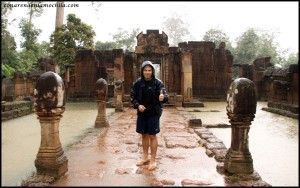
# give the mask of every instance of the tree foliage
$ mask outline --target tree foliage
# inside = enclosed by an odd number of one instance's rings
[[[29,17],[28,22],[30,24],[32,24],[32,20],[34,17],[38,17],[42,15],[43,11],[43,7],[39,6],[30,6],[28,7],[28,11],[27,13]],[[28,5],[33,4],[39,4],[42,2],[40,1],[28,1]]]
[[[4,2],[1,2],[1,70],[2,76],[8,77],[12,77],[15,71],[17,63],[16,48],[16,43],[14,38],[11,34],[7,29],[7,16],[10,12],[11,11],[11,7],[6,7],[4,6]]]
[[[282,60],[279,64],[280,65],[282,66],[280,67],[287,68],[289,65],[294,64],[298,64],[299,62],[299,52],[297,53],[290,53],[287,58]]]
[[[41,30],[36,28],[28,21],[24,19],[22,19],[19,25],[19,27],[21,30],[21,35],[24,39],[22,43],[21,41],[21,47],[26,49],[27,50],[31,50],[35,52],[36,54],[38,53],[37,44],[37,38],[41,32]]]
[[[267,57],[267,56],[271,57],[271,61],[274,65],[285,66],[289,64],[291,64],[291,62],[295,62],[295,59],[297,59],[297,55],[295,54],[290,54],[290,59],[285,58],[284,55],[285,52],[280,51],[278,42],[276,42],[276,36],[274,33],[270,32],[262,31],[258,31],[252,28],[251,28],[246,31],[238,38],[237,45],[234,52],[234,62],[237,63],[251,63],[256,59],[262,57]]]
[[[121,49],[126,50],[133,51],[134,49],[134,47],[136,43],[136,37],[137,35],[140,31],[140,29],[138,28],[133,29],[131,32],[121,29],[123,28],[118,28],[118,32],[113,35],[113,40],[114,40],[116,44],[116,48],[123,48]]]
[[[214,28],[210,29],[204,34],[203,39],[205,41],[210,41],[215,43],[216,47],[217,48],[218,48],[220,43],[223,42],[225,42],[226,46],[227,49],[231,51],[233,51],[233,48],[228,36],[226,36],[228,35],[221,30],[219,29],[212,29]]]
[[[95,45],[96,50],[104,50],[121,49],[130,51],[134,51],[134,48],[136,44],[136,37],[137,35],[140,31],[140,29],[138,28],[133,29],[131,32],[126,30],[121,29],[123,28],[118,28],[118,30],[116,33],[112,35],[113,39],[113,41],[108,41],[104,42],[100,41],[97,41]]]
[[[78,18],[73,14],[69,14],[67,17],[67,23],[60,28],[56,29],[54,33],[50,36],[50,48],[51,54],[54,59],[59,65],[62,71],[64,70],[64,66],[69,64],[73,64],[77,48],[94,49],[94,44],[93,40],[95,35],[95,33],[92,28],[92,27],[84,23]]]
[[[97,41],[95,45],[95,49],[98,50],[102,50],[100,51],[105,50],[110,50],[118,48],[117,46],[118,46],[116,42],[112,41],[114,42],[105,42]]]
[[[234,61],[235,63],[248,64],[252,63],[257,57],[258,56],[259,42],[260,38],[253,28],[251,28],[244,32],[237,40],[237,45],[235,49],[235,53]]]
[[[173,15],[173,16],[166,19],[163,23],[163,30],[168,36],[169,40],[169,44],[173,46],[177,46],[178,44],[179,43],[185,41],[186,38],[190,33],[187,26],[186,22],[184,22],[180,16],[176,14]]]

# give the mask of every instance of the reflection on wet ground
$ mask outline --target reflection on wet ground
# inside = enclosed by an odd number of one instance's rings
[[[41,138],[40,133],[41,128],[38,120],[36,114],[32,114],[18,118],[3,122],[1,127],[2,131],[2,170],[2,185],[14,186],[21,184],[21,180],[26,178],[28,176],[35,170],[34,162],[40,143]],[[66,110],[63,114],[60,124],[60,138],[63,148],[67,149],[69,145],[79,139],[86,134],[93,128],[97,113],[97,109],[96,102],[90,102],[86,103],[66,103]],[[107,109],[107,115],[111,115],[114,111],[113,107],[112,108]]]
[[[299,168],[299,160],[298,162],[299,152],[298,145],[299,133],[298,120],[260,110],[262,109],[260,108],[268,106],[266,102],[258,102],[257,110],[254,121],[252,123],[249,134],[249,148],[253,159],[254,169],[259,173],[263,180],[274,186],[298,186]],[[217,110],[221,112],[190,112],[196,117],[201,119],[203,124],[211,124],[224,123],[229,124],[229,123],[226,113],[226,102],[204,102],[205,108],[190,108],[189,111],[198,110],[204,111]],[[228,149],[230,147],[231,137],[231,128],[210,128],[210,130],[214,135],[222,140]]]
[[[68,146],[79,140],[83,142],[72,146],[76,147],[92,152],[90,156],[85,156],[85,161],[88,167],[94,157],[98,159],[99,169],[107,165],[105,160],[110,157],[121,152],[128,153],[131,155],[111,160],[109,173],[103,171],[102,174],[92,169],[88,169],[77,173],[70,168],[69,173],[72,174],[74,182],[78,177],[97,177],[94,183],[99,183],[99,178],[105,177],[106,181],[106,185],[118,185],[114,178],[108,176],[108,174],[116,174],[140,172],[134,164],[137,159],[141,154],[136,145],[131,144],[135,139],[134,143],[140,142],[133,128],[128,128],[129,124],[134,124],[134,120],[133,116],[123,118],[123,124],[114,127],[110,132],[106,133],[104,128],[93,132],[94,123],[97,113],[96,103],[68,103],[64,114],[60,124],[60,139],[65,151],[74,156],[73,159],[79,159],[76,161],[69,161],[70,165],[83,162],[81,157],[76,158],[76,150],[73,150]],[[249,133],[249,147],[254,163],[254,169],[259,173],[263,180],[274,186],[288,185],[293,186],[298,186],[298,155],[298,120],[282,116],[261,110],[262,107],[266,106],[266,102],[259,102],[256,114]],[[40,125],[34,113],[26,116],[11,120],[2,123],[2,185],[20,185],[21,181],[35,171],[34,162],[40,143]],[[197,174],[189,174],[188,178],[192,179],[196,178],[209,179],[216,185],[222,185],[223,181],[217,173],[213,172],[204,172],[201,165],[205,165],[216,166],[215,162],[209,158],[205,158],[205,162],[200,160],[198,164],[191,164],[192,160],[184,161],[184,163],[179,163],[180,159],[196,155],[196,156],[205,155],[203,148],[187,155],[185,149],[179,148],[174,149],[169,148],[167,153],[160,151],[160,169],[156,174],[163,178],[168,176],[173,177],[175,181],[175,185],[181,185],[180,179],[185,177],[176,177],[178,171],[189,173],[191,168],[199,166],[196,170]],[[201,119],[203,124],[213,124],[224,123],[229,124],[225,108],[227,103],[223,102],[204,102],[205,108],[186,108],[185,110],[190,111],[197,110],[201,112],[188,112]],[[172,131],[176,133],[183,122],[176,120],[178,112],[172,112],[168,115],[172,120],[163,124],[168,124],[162,132],[160,140],[165,140],[169,146],[176,146],[177,142],[172,142],[172,135],[167,135]],[[95,139],[100,134],[108,134],[110,138],[122,134],[115,140],[122,140],[125,128],[132,133],[131,139],[122,141],[123,144],[127,144],[126,148],[120,148],[119,142],[112,143],[111,153],[107,156],[102,154],[107,148],[102,147],[101,144],[106,145],[107,140]],[[210,131],[223,141],[227,148],[230,148],[231,132],[231,128],[210,128]],[[98,151],[89,147],[82,148],[81,145],[87,146],[91,140],[84,140],[86,134],[95,134],[92,141],[97,141],[99,146]],[[132,183],[139,185],[150,185],[151,183],[144,175],[139,178]],[[130,176],[120,176],[123,182],[130,182]],[[175,170],[165,171],[173,165],[177,165]],[[113,114],[114,109],[108,109],[106,114]],[[142,174],[147,172],[140,169]],[[128,163],[132,163],[134,165],[128,166]],[[119,167],[124,167],[124,169],[116,169]],[[81,152],[78,156],[84,156]],[[93,151],[97,154],[93,156]],[[92,166],[96,169],[98,166]],[[178,165],[182,165],[178,169]],[[94,186],[93,182],[89,182]],[[190,149],[190,152],[195,150]],[[122,133],[122,126],[124,129]]]
[[[224,182],[223,176],[216,172],[216,163],[214,159],[208,157],[205,153],[205,149],[199,146],[198,141],[199,137],[194,133],[192,129],[187,128],[187,123],[175,108],[167,108],[163,113],[161,120],[161,131],[158,135],[157,168],[152,171],[148,170],[148,164],[138,167],[136,165],[137,161],[141,158],[142,154],[141,139],[140,135],[135,132],[136,111],[132,109],[128,109],[123,113],[114,114],[110,120],[110,127],[106,128],[103,132],[85,137],[80,143],[73,145],[71,149],[66,152],[69,160],[69,171],[63,177],[53,184],[53,186],[136,186],[153,186],[172,185],[176,186],[187,185],[200,185],[223,186]]]

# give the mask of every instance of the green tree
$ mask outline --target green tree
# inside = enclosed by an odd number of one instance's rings
[[[177,46],[178,44],[179,43],[185,41],[186,38],[190,33],[187,26],[186,22],[184,22],[180,16],[176,14],[175,13],[172,17],[166,18],[166,19],[163,23],[163,30],[168,36],[169,40],[169,44],[173,46]]]
[[[113,40],[114,40],[116,44],[116,48],[123,48],[121,49],[126,50],[133,51],[134,49],[134,47],[136,43],[136,37],[140,30],[141,29],[137,28],[134,29],[130,32],[127,31],[122,29],[123,28],[118,28],[118,32],[113,35]]]
[[[258,54],[258,50],[260,45],[259,42],[260,38],[256,32],[253,28],[251,28],[244,32],[237,40],[237,45],[235,49],[234,56],[234,63],[248,64],[251,63],[257,58]]]
[[[221,30],[219,29],[212,29],[214,28],[210,29],[204,34],[203,39],[205,41],[210,41],[215,43],[216,47],[217,48],[218,48],[220,43],[223,42],[225,42],[226,46],[226,48],[230,50],[231,51],[233,51],[233,48],[228,36],[226,36],[228,35]]]
[[[94,49],[94,42],[93,42],[95,34],[92,27],[84,23],[78,18],[73,14],[69,14],[67,17],[67,23],[62,26],[61,28],[57,28],[50,38],[50,48],[51,54],[54,59],[59,65],[62,72],[64,71],[64,66],[69,64],[73,64],[77,49],[81,48],[90,49]]]
[[[4,6],[5,2],[1,2],[1,72],[3,76],[8,77],[12,77],[15,71],[17,64],[17,60],[16,43],[14,38],[7,29],[7,16],[10,12],[11,11],[11,7],[6,7]]]
[[[250,29],[249,29],[241,35],[238,39],[237,46],[235,50],[234,57],[234,62],[237,63],[251,63],[256,59],[262,57],[267,57],[267,56],[271,57],[271,61],[274,65],[278,65],[282,66],[288,62],[285,57],[286,52],[288,51],[280,51],[279,45],[276,41],[276,37],[275,33],[271,32],[263,31],[258,31],[252,28]],[[292,54],[291,59],[293,56]]]
[[[28,13],[26,13],[30,16],[29,17],[28,21],[31,26],[32,22],[33,17],[37,17],[41,16],[41,15],[43,12],[43,7],[39,6],[33,6],[30,4],[41,4],[41,1],[29,1],[28,4],[29,5],[28,8]]]
[[[42,41],[42,43],[38,43],[37,46],[38,52],[38,56],[37,56],[38,58],[45,57],[49,57],[51,56],[50,49],[50,43],[46,42],[47,41]]]
[[[116,42],[105,42],[97,41],[95,45],[95,49],[98,50],[109,50],[116,49],[118,45],[117,44]]]
[[[23,49],[22,51],[18,53],[18,59],[17,70],[24,73],[28,72],[35,68],[36,68],[37,64],[38,58],[35,53],[34,51],[30,50]]]
[[[7,21],[7,16],[10,12],[12,9],[12,7],[5,6],[5,3],[7,2],[1,1],[1,30],[2,28],[1,32],[2,31],[7,29],[7,25],[8,19]]]
[[[294,64],[298,64],[299,62],[299,54],[298,52],[296,53],[290,53],[287,58],[279,62],[279,66],[280,65],[284,68],[286,68],[290,66],[288,65]]]
[[[21,30],[21,35],[24,39],[22,43],[21,41],[21,47],[26,49],[27,50],[31,50],[35,52],[36,54],[38,53],[37,44],[37,38],[41,31],[40,29],[36,29],[30,22],[24,19],[22,19],[19,25],[19,27]]]
[[[278,49],[279,45],[275,40],[275,35],[274,33],[270,33],[264,32],[260,34],[259,47],[257,50],[257,57],[263,57],[270,56],[273,64],[280,64],[280,62],[282,59],[279,54],[279,53]]]

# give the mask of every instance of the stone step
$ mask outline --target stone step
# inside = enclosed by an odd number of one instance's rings
[[[195,101],[191,101],[193,102],[183,102],[182,105],[184,107],[204,107],[204,104],[201,102]]]

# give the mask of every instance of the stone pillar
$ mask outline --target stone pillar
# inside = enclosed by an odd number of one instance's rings
[[[122,49],[115,49],[111,52],[113,53],[114,63],[114,103],[116,107],[116,111],[123,111],[123,109],[120,109],[120,103],[118,109],[116,102],[120,100],[122,100],[124,93],[123,85],[124,79],[124,54]],[[118,88],[115,87],[119,87],[120,86],[115,83],[120,83],[118,82],[122,82],[122,87]],[[121,95],[120,97],[120,93],[121,91]],[[118,93],[115,92],[118,91]]]
[[[175,107],[182,107],[183,98],[182,95],[175,95]]]
[[[56,19],[55,28],[61,28],[63,24],[64,12],[64,7],[62,6],[57,6],[56,13]],[[64,2],[62,1],[58,1],[59,4],[61,4]]]
[[[183,101],[191,101],[192,99],[192,54],[189,52],[184,51],[182,52],[181,61],[181,89],[183,97]]]
[[[120,112],[124,111],[123,108],[123,81],[119,80],[115,82],[115,90],[114,92],[116,97],[115,100],[115,110],[116,112]]]
[[[59,122],[65,109],[64,89],[65,90],[62,78],[57,74],[53,72],[49,71],[50,72],[43,73],[37,81],[36,88],[34,92],[35,100],[35,107],[37,115],[41,125],[41,142],[39,150],[35,161],[35,165],[37,169],[37,174],[48,175],[57,178],[65,174],[68,170],[68,161],[61,146],[59,135]]]
[[[106,102],[108,89],[108,85],[106,81],[102,78],[101,78],[97,80],[96,85],[96,94],[98,106],[98,113],[95,122],[95,127],[97,128],[101,127],[105,127],[109,126],[109,124],[106,117]]]
[[[253,166],[253,162],[251,154],[249,150],[248,143],[248,133],[250,129],[251,122],[255,116],[257,100],[256,97],[255,85],[252,81],[246,78],[238,78],[232,82],[227,93],[227,114],[231,124],[232,129],[231,138],[231,146],[227,152],[225,159],[224,166],[227,171],[231,173],[238,174],[250,174],[254,172]]]

